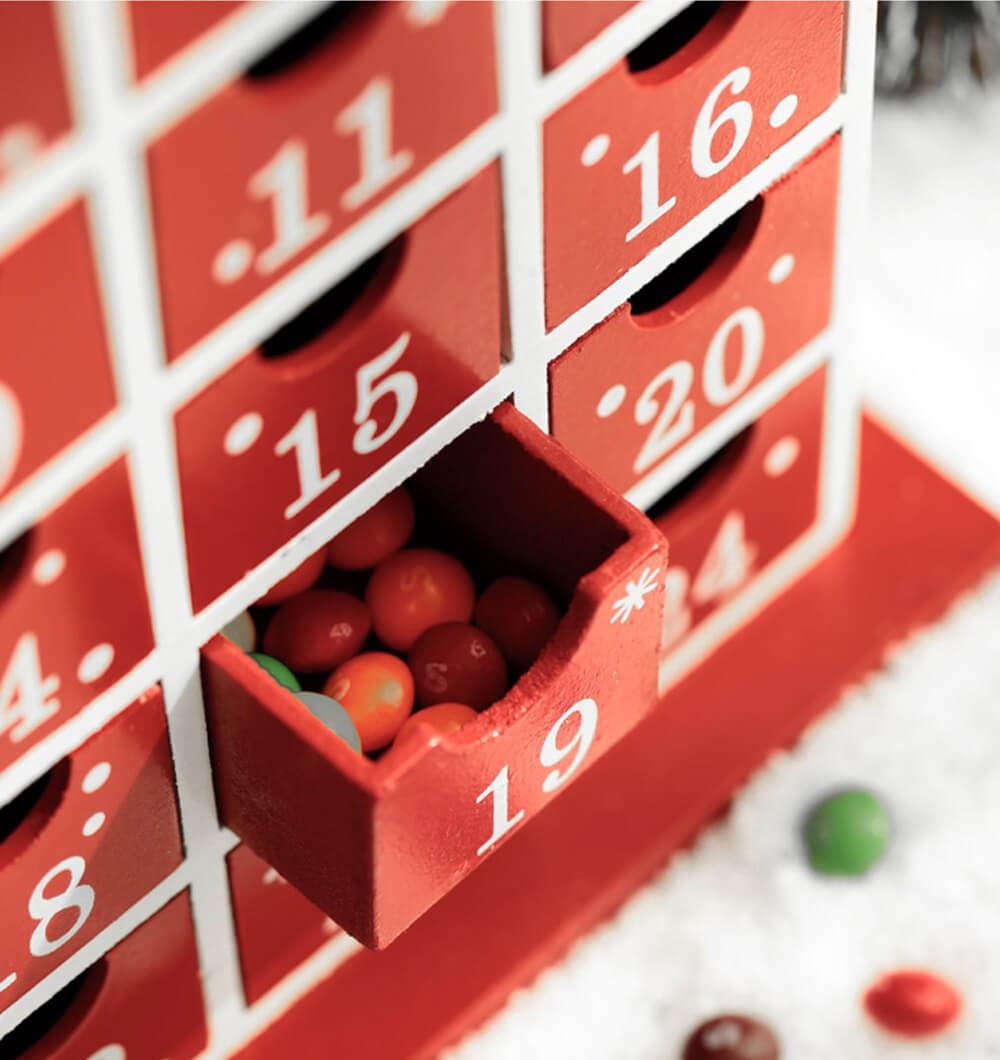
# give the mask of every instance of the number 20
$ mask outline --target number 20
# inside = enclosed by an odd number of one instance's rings
[[[553,770],[543,779],[542,790],[547,794],[552,793],[570,778],[580,765],[592,745],[597,726],[598,710],[595,700],[587,698],[574,703],[554,724],[546,736],[539,753],[540,765]],[[492,835],[477,849],[477,855],[482,855],[525,816],[525,810],[519,810],[513,817],[509,816],[509,768],[505,765],[490,784],[477,797],[477,804],[492,796]],[[566,744],[560,746],[559,735],[563,727],[575,715],[579,716],[576,732]],[[575,755],[564,771],[556,767],[575,750]]]

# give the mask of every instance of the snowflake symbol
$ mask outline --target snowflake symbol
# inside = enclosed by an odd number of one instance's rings
[[[614,602],[611,623],[620,622],[624,623],[629,619],[634,611],[641,609],[644,605],[646,595],[656,589],[657,583],[658,568],[645,568],[637,582],[631,581],[626,584],[625,596]]]

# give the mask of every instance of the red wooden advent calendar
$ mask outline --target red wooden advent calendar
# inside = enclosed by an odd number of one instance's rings
[[[865,429],[868,482],[853,535],[861,416],[847,355],[857,343],[848,310],[866,179],[874,26],[872,3],[473,3],[415,0],[397,4],[211,3],[4,4],[0,10],[0,722],[0,1030],[17,1056],[77,1060],[430,1055],[474,1024],[661,863],[774,747],[791,739],[885,640],[930,614],[996,554],[996,526],[873,426]],[[552,642],[505,696],[457,733],[420,735],[375,761],[349,750],[219,630],[401,482],[469,554],[537,576],[566,604]],[[761,665],[794,627],[804,661],[825,637],[843,647],[770,694]],[[943,553],[912,581],[893,544],[927,555]],[[840,605],[849,591],[872,593],[860,625]],[[893,484],[912,478],[924,491],[891,500]],[[398,999],[375,1018],[368,998]],[[883,590],[859,589],[877,568]]]

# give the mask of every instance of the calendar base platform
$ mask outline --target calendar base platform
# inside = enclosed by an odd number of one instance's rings
[[[793,743],[809,723],[834,702],[842,689],[879,665],[887,648],[940,615],[952,600],[1000,562],[1000,524],[872,420],[864,423],[858,519],[843,543],[670,692],[646,720],[384,952],[364,952],[346,962],[240,1052],[240,1060],[266,1060],[278,1056],[348,1056],[358,1060],[432,1056],[499,1008],[511,991],[558,958],[575,939],[609,914],[727,805],[732,793],[773,750]]]

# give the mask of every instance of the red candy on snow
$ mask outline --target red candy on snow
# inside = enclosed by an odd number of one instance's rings
[[[507,689],[507,667],[500,650],[488,635],[473,626],[458,622],[447,622],[428,629],[414,643],[408,655],[408,662],[414,678],[415,692],[418,703],[425,707],[438,703],[451,702],[463,703],[476,710],[484,709],[503,696]]]
[[[352,595],[334,590],[319,589],[302,593],[283,604],[272,618],[263,638],[264,652],[281,660],[295,672],[314,673],[332,670],[360,651],[371,629],[371,616],[366,604]]]
[[[864,1006],[872,1019],[891,1032],[908,1037],[922,1037],[939,1033],[956,1020],[963,1005],[960,994],[946,980],[926,971],[904,969],[885,974],[870,987],[864,995]]]
[[[271,606],[279,604],[311,588],[318,581],[326,562],[326,551],[322,549],[310,556],[256,601],[257,606]]]
[[[372,616],[373,629],[378,637],[391,649],[402,652],[408,651],[420,635],[432,626],[448,622],[468,622],[472,615],[475,601],[475,590],[472,578],[462,565],[451,556],[436,550],[420,548],[401,551],[382,561],[372,575],[365,594]]]
[[[410,540],[415,520],[413,503],[407,490],[401,486],[387,495],[328,543],[327,559],[331,566],[344,570],[363,570],[372,568],[388,556],[402,548]]]
[[[413,709],[414,695],[414,682],[407,665],[396,656],[381,652],[371,652],[358,655],[344,663],[333,672],[323,688],[323,693],[339,702],[351,717],[357,729],[363,752],[370,752],[381,749],[391,742]]]
[[[560,615],[550,596],[535,583],[519,577],[504,576],[496,580],[484,591],[475,608],[474,623],[496,642],[507,660],[516,670],[523,671],[529,669],[558,626]]]

